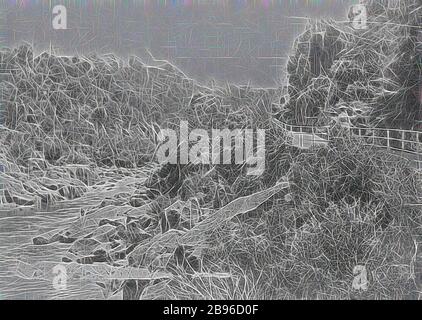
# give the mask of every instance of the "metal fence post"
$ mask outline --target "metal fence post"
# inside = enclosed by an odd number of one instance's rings
[[[390,130],[387,130],[387,148],[390,149]]]

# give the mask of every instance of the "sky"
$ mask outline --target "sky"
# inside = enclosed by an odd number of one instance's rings
[[[53,48],[57,53],[67,55],[97,53],[113,53],[125,58],[130,55],[140,56],[147,62],[151,55],[157,59],[165,59],[176,65],[189,76],[205,84],[212,80],[220,83],[226,81],[241,84],[249,83],[255,86],[270,87],[278,86],[283,78],[286,60],[290,52],[294,38],[302,31],[308,19],[327,18],[345,21],[349,6],[358,2],[354,0],[114,0],[0,0],[0,34],[3,46],[16,46],[24,41],[32,43],[37,52]],[[55,30],[52,26],[53,13],[52,8],[59,4],[66,6],[67,17],[67,30]]]

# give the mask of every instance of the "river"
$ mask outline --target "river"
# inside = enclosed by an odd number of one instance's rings
[[[22,262],[31,265],[40,262],[48,262],[60,264],[70,245],[55,243],[41,246],[32,244],[32,238],[48,231],[60,229],[67,225],[79,215],[79,208],[77,208],[43,211],[37,211],[33,209],[0,210],[0,299],[14,300],[19,299],[31,300],[50,299],[104,299],[100,288],[94,281],[87,279],[70,280],[66,284],[66,288],[55,289],[53,281],[28,277],[24,277],[17,272],[18,264]]]

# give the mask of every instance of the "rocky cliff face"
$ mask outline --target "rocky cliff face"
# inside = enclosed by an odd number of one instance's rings
[[[285,105],[284,117],[291,121],[301,123],[309,123],[310,119],[325,122],[343,107],[349,108],[352,117],[357,114],[372,125],[405,128],[415,127],[422,119],[420,94],[421,72],[420,37],[422,9],[422,2],[418,0],[405,1],[401,0],[369,0],[361,2],[366,12],[365,28],[355,29],[353,23],[354,15],[349,13],[350,23],[339,23],[332,21],[320,21],[310,23],[294,44],[287,68],[289,80],[288,87],[289,98]]]

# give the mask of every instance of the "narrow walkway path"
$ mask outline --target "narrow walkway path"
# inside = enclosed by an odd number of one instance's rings
[[[395,129],[354,127],[344,129],[349,130],[350,134],[356,137],[363,139],[367,145],[388,149],[392,153],[398,156],[411,160],[416,169],[422,170],[422,131],[418,131]],[[292,146],[302,149],[308,149],[315,145],[327,145],[332,138],[329,133],[329,126],[321,127],[298,125],[292,125],[276,120],[276,123],[285,130],[288,134],[292,136]]]

